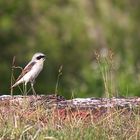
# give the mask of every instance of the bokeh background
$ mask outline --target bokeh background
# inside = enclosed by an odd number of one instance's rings
[[[10,88],[11,68],[13,56],[16,56],[16,65],[24,67],[35,52],[44,52],[47,56],[44,68],[42,72],[36,81],[35,87],[38,94],[47,94],[54,93],[60,66],[63,65],[62,75],[60,77],[58,88],[58,93],[68,98],[73,96],[76,97],[104,96],[105,90],[103,76],[104,71],[102,66],[97,61],[97,56],[95,52],[105,58],[108,54],[110,49],[113,51],[112,70],[109,70],[109,78],[113,77],[109,85],[107,86],[113,86],[111,91],[120,96],[140,96],[140,0],[61,0],[0,0],[0,94],[10,94]],[[17,68],[14,72],[15,79],[20,72]],[[20,94],[20,90],[16,88],[13,94]]]

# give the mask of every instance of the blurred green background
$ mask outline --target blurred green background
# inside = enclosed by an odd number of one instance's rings
[[[36,80],[35,88],[38,94],[50,94],[54,93],[58,75],[59,67],[63,65],[62,75],[59,80],[58,93],[68,98],[72,96],[77,97],[104,96],[105,90],[102,72],[107,72],[108,76],[106,78],[109,87],[110,86],[112,94],[115,96],[140,96],[140,17],[140,1],[138,0],[93,0],[0,0],[0,80],[0,94],[10,94],[10,88],[11,66],[13,56],[16,56],[16,65],[24,67],[35,52],[43,52],[48,56],[43,70],[40,75]],[[95,53],[97,51],[105,61],[110,49],[113,49],[114,56],[111,65],[113,65],[111,70],[106,70],[106,67],[102,66],[102,62],[97,64]],[[20,72],[17,68],[14,72],[14,76],[17,77]],[[14,94],[20,94],[18,87],[14,89]],[[106,60],[104,65],[110,65]]]

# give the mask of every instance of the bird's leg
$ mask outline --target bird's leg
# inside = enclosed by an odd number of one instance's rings
[[[24,95],[27,95],[27,83],[25,83],[24,86]]]
[[[35,83],[31,82],[31,86],[33,94],[33,95],[37,95],[36,94],[34,87],[34,84]]]

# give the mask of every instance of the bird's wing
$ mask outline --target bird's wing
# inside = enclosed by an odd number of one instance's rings
[[[30,62],[22,71],[18,78],[17,78],[16,82],[20,80],[24,75],[30,71],[36,62]]]

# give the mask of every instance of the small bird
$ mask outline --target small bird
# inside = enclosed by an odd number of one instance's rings
[[[33,92],[33,94],[37,94],[36,93],[33,86],[34,86],[34,83],[36,78],[39,74],[43,68],[43,66],[45,59],[45,55],[42,53],[35,53],[32,58],[32,59],[26,66],[22,71],[18,78],[17,79],[14,85],[12,85],[12,89],[13,88],[22,83],[24,83],[25,87],[25,92],[26,94],[27,87],[27,83],[29,82],[31,83],[31,87]]]

